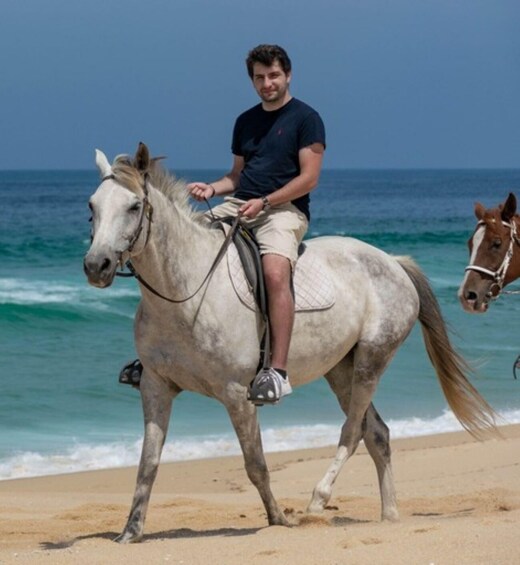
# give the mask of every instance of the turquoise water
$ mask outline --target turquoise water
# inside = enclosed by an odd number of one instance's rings
[[[137,461],[143,428],[139,393],[116,382],[122,364],[134,357],[132,319],[140,296],[134,280],[118,279],[112,288],[102,291],[88,286],[82,271],[82,258],[89,246],[88,199],[99,181],[95,171],[0,172],[0,197],[2,204],[0,228],[0,344],[2,391],[0,398],[0,479],[133,464]],[[474,228],[473,205],[478,200],[490,207],[504,200],[510,190],[520,194],[520,170],[436,171],[324,171],[319,188],[312,195],[310,236],[337,234],[358,237],[393,254],[411,254],[430,279],[458,349],[479,368],[473,383],[508,422],[520,422],[520,383],[512,379],[512,365],[520,351],[518,332],[519,296],[501,297],[484,316],[471,316],[461,310],[456,295],[468,258],[466,242]],[[374,402],[397,437],[460,429],[447,410],[417,327],[399,352],[382,381]],[[263,408],[260,415],[268,451],[337,443],[342,416],[324,381],[298,389],[277,408]],[[176,402],[164,458],[168,460],[211,456],[239,452],[225,410],[215,401],[185,392]],[[185,179],[215,179],[223,171],[177,171]]]

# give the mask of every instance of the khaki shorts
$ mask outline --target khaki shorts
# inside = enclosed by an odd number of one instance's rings
[[[305,215],[291,203],[286,203],[261,212],[253,219],[243,217],[240,222],[253,232],[259,244],[261,255],[270,254],[280,255],[290,260],[293,270],[298,257],[298,248],[308,228],[308,221]],[[224,202],[212,209],[214,217],[236,216],[240,207],[246,201],[233,197],[225,197]],[[207,218],[211,218],[210,214],[206,213]]]

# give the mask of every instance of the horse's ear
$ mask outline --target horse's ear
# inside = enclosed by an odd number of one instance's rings
[[[140,172],[144,173],[148,172],[150,165],[150,155],[149,151],[147,147],[144,143],[140,142],[135,156],[135,166]]]
[[[501,214],[502,220],[506,222],[510,222],[516,212],[517,204],[516,198],[514,193],[509,193],[508,197],[503,205],[501,210]]]
[[[112,174],[112,169],[105,154],[96,148],[95,153],[96,157],[95,158],[96,164],[99,170],[101,177],[103,178]]]
[[[477,220],[481,221],[483,218],[485,213],[485,209],[483,205],[481,203],[477,202],[475,205],[475,209],[474,210]]]

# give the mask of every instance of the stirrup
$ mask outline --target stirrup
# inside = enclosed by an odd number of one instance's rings
[[[143,367],[139,359],[135,359],[124,366],[119,375],[119,383],[131,385],[137,388],[139,388]]]

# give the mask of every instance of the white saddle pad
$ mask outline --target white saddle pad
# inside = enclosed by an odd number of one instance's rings
[[[296,311],[307,311],[328,309],[334,305],[335,301],[334,289],[330,278],[325,271],[321,260],[313,254],[306,252],[297,260],[294,276],[295,306]],[[257,308],[252,291],[248,282],[234,243],[230,245],[226,254],[229,274],[233,287],[241,302],[254,312]]]

